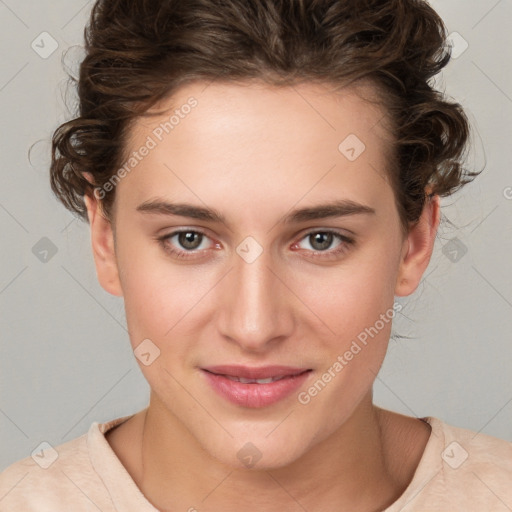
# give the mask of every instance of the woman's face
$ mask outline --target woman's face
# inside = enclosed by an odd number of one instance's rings
[[[380,122],[384,113],[348,90],[336,96],[321,86],[309,84],[278,89],[263,85],[214,84],[194,83],[161,104],[170,110],[165,114],[136,121],[127,147],[131,157],[116,187],[115,218],[115,259],[97,259],[99,280],[107,291],[124,297],[130,339],[142,371],[152,389],[152,404],[159,407],[162,422],[184,426],[206,452],[233,466],[243,466],[246,454],[255,456],[260,466],[275,467],[290,463],[342,427],[358,406],[371,398],[371,387],[383,360],[390,335],[394,296],[413,292],[428,261],[407,263],[408,240],[402,237],[393,192],[386,177],[385,151],[389,141]],[[276,383],[241,383],[218,375],[228,370],[213,368],[222,364],[258,368],[276,365],[290,367],[293,374],[308,370],[299,377],[288,377]],[[282,376],[287,371],[270,369],[264,376]],[[162,207],[162,202],[188,207]]]

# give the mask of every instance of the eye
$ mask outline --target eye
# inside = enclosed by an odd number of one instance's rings
[[[206,234],[201,231],[190,229],[183,229],[157,238],[158,242],[167,253],[178,259],[195,258],[202,252],[212,248],[221,248],[221,244],[212,242]],[[307,233],[299,242],[294,244],[292,248],[304,249],[302,245],[303,241],[307,241],[313,249],[305,248],[306,251],[312,253],[309,257],[333,258],[338,258],[344,253],[348,251],[355,241],[350,238],[335,231],[329,230],[318,230]],[[330,249],[336,239],[339,243],[333,247],[335,249]],[[209,239],[210,244],[206,243]]]
[[[313,248],[311,249],[305,248],[308,251],[313,252],[312,256],[317,257],[323,257],[338,256],[347,251],[354,244],[354,240],[335,231],[329,230],[319,230],[307,233],[298,243],[294,244],[293,248],[305,249],[302,245],[304,240]],[[334,246],[334,249],[329,250],[337,239],[338,240],[338,244]]]
[[[183,229],[185,230],[176,231],[158,238],[157,239],[164,250],[178,258],[185,258],[194,257],[194,253],[202,251],[212,247],[212,245],[204,244],[205,240],[209,240],[206,234],[200,231],[189,229]]]

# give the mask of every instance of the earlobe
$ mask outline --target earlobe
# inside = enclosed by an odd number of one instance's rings
[[[115,251],[114,236],[111,224],[104,216],[101,210],[98,199],[84,194],[84,200],[87,210],[91,233],[91,242],[98,280],[101,286],[108,292],[116,296],[123,296],[119,275]]]
[[[422,213],[417,223],[411,226],[407,237],[404,241],[402,254],[396,282],[395,291],[395,296],[407,296],[411,294],[416,290],[427,267],[430,261],[434,246],[436,234],[440,219],[440,199],[437,194],[426,200]]]

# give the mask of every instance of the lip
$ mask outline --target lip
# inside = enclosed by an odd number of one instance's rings
[[[260,408],[272,405],[287,397],[303,385],[312,373],[311,369],[280,366],[272,366],[257,368],[238,366],[215,366],[217,367],[201,368],[202,372],[211,388],[225,399],[236,405],[251,408]],[[273,382],[260,384],[256,383],[244,383],[232,380],[226,376],[239,377],[250,379],[264,379],[274,377],[284,377]]]

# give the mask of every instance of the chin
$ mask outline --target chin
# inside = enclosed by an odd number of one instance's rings
[[[306,433],[295,430],[294,435],[284,430],[267,434],[273,430],[266,428],[261,432],[240,432],[231,437],[227,435],[217,442],[214,438],[208,437],[202,445],[205,450],[214,458],[223,464],[234,469],[255,471],[279,469],[292,464],[307,451],[308,446],[305,442]]]

